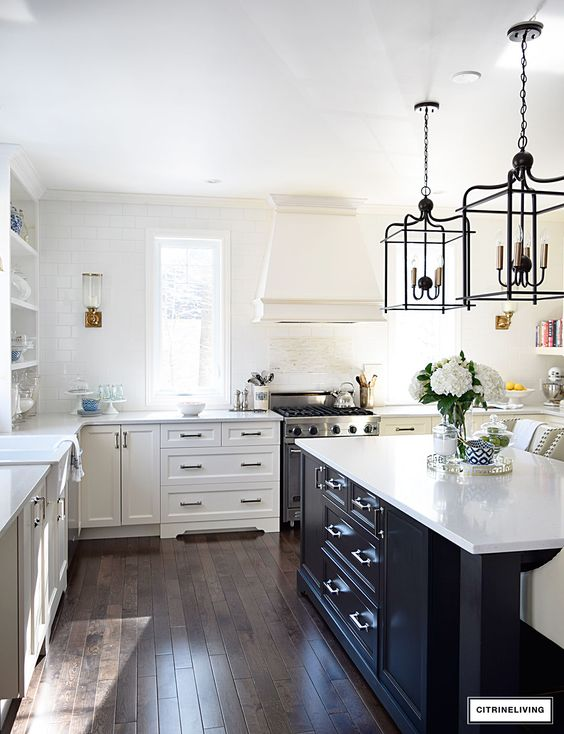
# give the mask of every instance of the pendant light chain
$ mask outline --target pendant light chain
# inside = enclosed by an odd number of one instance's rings
[[[525,151],[528,140],[526,134],[527,123],[525,115],[527,110],[526,95],[526,86],[527,78],[525,70],[527,63],[526,57],[527,41],[527,34],[525,31],[521,43],[521,52],[522,50],[521,63],[522,68],[521,77],[522,86],[520,91],[521,105],[520,113],[521,115],[521,125],[520,136],[518,140],[518,146],[521,152]]]
[[[429,197],[431,190],[428,185],[428,132],[429,110],[426,105],[424,113],[424,185],[421,190],[421,194],[425,197]]]

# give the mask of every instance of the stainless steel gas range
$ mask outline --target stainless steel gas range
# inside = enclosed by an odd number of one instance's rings
[[[283,416],[281,431],[281,477],[282,481],[281,512],[282,522],[289,522],[292,527],[295,521],[300,519],[301,514],[300,501],[300,479],[301,451],[295,444],[295,438],[345,437],[352,438],[360,436],[378,436],[380,418],[370,410],[358,408],[348,408],[338,409],[333,407],[334,398],[330,392],[319,391],[309,392],[280,392],[271,394],[271,409]]]

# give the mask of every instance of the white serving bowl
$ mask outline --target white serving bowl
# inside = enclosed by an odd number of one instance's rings
[[[196,416],[204,410],[206,404],[203,402],[192,402],[185,401],[177,403],[177,407],[182,414],[184,416]]]

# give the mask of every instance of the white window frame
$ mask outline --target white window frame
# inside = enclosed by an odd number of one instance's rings
[[[155,388],[155,367],[159,345],[157,341],[158,334],[157,325],[160,314],[160,307],[156,297],[160,281],[160,262],[159,249],[156,245],[156,239],[189,240],[211,240],[220,242],[220,270],[221,286],[219,296],[219,305],[221,324],[221,336],[223,348],[222,363],[223,374],[221,392],[200,393],[196,394],[208,407],[221,408],[228,407],[230,403],[231,385],[231,299],[230,232],[221,230],[163,229],[146,230],[146,407],[153,409],[174,407],[178,400],[177,396],[158,393]]]

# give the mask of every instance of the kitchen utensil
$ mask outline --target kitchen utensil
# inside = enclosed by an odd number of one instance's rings
[[[335,398],[334,407],[339,409],[346,408],[355,407],[354,398],[354,385],[350,382],[342,382],[338,390],[331,393]]]
[[[369,386],[367,387],[361,386],[359,391],[360,399],[360,407],[368,409],[374,407],[374,392],[373,387]]]
[[[196,416],[204,410],[206,404],[204,402],[186,401],[181,402],[177,403],[177,407],[183,416]]]

